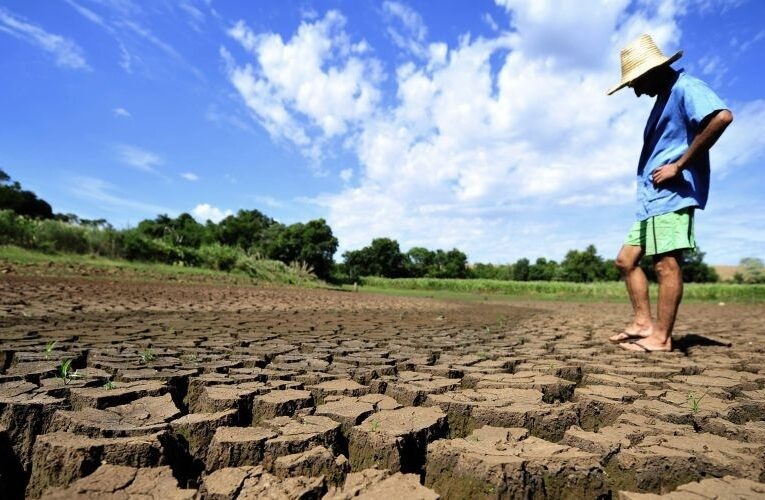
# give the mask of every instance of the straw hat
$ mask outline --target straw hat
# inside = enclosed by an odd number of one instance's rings
[[[639,77],[651,70],[662,65],[669,64],[679,59],[683,53],[682,49],[669,58],[663,54],[652,39],[650,35],[644,34],[621,50],[621,82],[606,93],[610,95],[626,86]]]

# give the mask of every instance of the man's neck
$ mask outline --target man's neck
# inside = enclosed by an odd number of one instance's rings
[[[674,84],[677,80],[679,76],[679,72],[671,67],[667,66],[661,75],[661,81],[659,85],[659,90],[658,95],[664,95],[669,93]]]

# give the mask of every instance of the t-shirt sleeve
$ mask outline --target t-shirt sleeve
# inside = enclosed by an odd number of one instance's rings
[[[695,80],[685,87],[683,95],[683,106],[686,114],[686,118],[691,125],[695,130],[703,120],[712,113],[719,110],[728,109],[725,104],[716,93],[712,90],[703,82],[699,80]]]

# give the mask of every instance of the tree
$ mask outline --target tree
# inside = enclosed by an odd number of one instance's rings
[[[548,261],[547,259],[541,257],[536,260],[534,264],[529,267],[528,278],[531,281],[552,281],[555,279],[559,269],[557,262],[553,260]]]
[[[741,260],[734,276],[734,280],[739,283],[756,284],[765,283],[765,266],[762,259],[758,258],[749,257],[741,259]]]
[[[601,257],[597,255],[597,251],[595,245],[589,245],[584,251],[570,250],[564,259],[561,264],[561,278],[563,281],[582,282],[590,282],[602,280],[605,275],[605,270],[603,261]]]
[[[0,168],[0,210],[5,209],[11,209],[15,214],[41,219],[53,219],[53,213],[51,205],[45,201],[38,198],[36,194],[30,191],[23,190],[17,181],[11,182],[10,176]]]
[[[333,235],[331,229],[324,219],[311,220],[306,224],[298,223],[288,226],[277,233],[273,240],[269,241],[265,249],[268,257],[288,264],[292,262],[300,262],[310,265],[318,278],[329,279],[333,263],[333,257],[338,245],[338,240]]]
[[[508,281],[513,279],[513,267],[509,264],[502,264],[496,265],[492,264],[476,263],[471,266],[468,271],[468,274],[471,279],[487,279],[504,280]]]
[[[518,281],[528,281],[530,268],[529,261],[527,258],[520,258],[513,266],[513,280]]]
[[[345,252],[343,256],[349,275],[352,280],[362,276],[380,276],[392,278],[398,278],[406,275],[405,256],[400,250],[398,242],[389,238],[377,238],[372,241],[370,246],[358,250]]]
[[[719,281],[719,277],[714,268],[703,262],[705,253],[697,248],[695,252],[686,252],[683,259],[682,270],[683,281],[687,283],[694,282],[702,283],[709,282],[715,282]]]
[[[433,263],[428,270],[427,276],[437,278],[448,278],[461,279],[467,277],[467,255],[455,248],[446,252],[440,249],[435,252]]]
[[[263,240],[267,229],[279,223],[258,211],[259,210],[239,210],[236,215],[232,215],[225,218],[218,224],[217,238],[221,244],[233,246],[238,246],[246,250],[254,249],[260,251],[264,249]]]
[[[144,220],[140,222],[137,228],[140,233],[150,238],[157,239],[162,239],[173,245],[186,247],[197,248],[203,243],[210,242],[206,235],[206,227],[200,224],[188,213],[182,213],[176,218],[172,218],[164,214],[158,216],[153,220]]]
[[[434,265],[435,259],[435,253],[423,247],[413,247],[406,254],[406,263],[407,274],[412,277],[423,277],[427,275],[430,268]]]

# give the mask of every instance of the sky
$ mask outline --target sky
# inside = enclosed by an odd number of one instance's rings
[[[685,51],[675,66],[706,81],[734,112],[735,120],[712,151],[712,185],[708,209],[697,212],[697,240],[707,263],[732,265],[747,257],[765,257],[765,3],[758,0],[610,0],[564,1],[543,0],[259,1],[209,0],[0,0],[0,168],[51,204],[55,212],[105,219],[121,229],[161,214],[192,213],[199,221],[216,221],[240,209],[256,209],[288,225],[324,217],[339,240],[338,261],[344,251],[364,247],[377,237],[396,238],[404,252],[413,246],[463,250],[471,262],[508,263],[523,257],[561,260],[568,251],[594,244],[602,256],[614,257],[636,217],[635,178],[644,125],[653,101],[626,89],[608,97],[605,91],[620,81],[619,49],[640,35],[648,32],[666,54]]]

